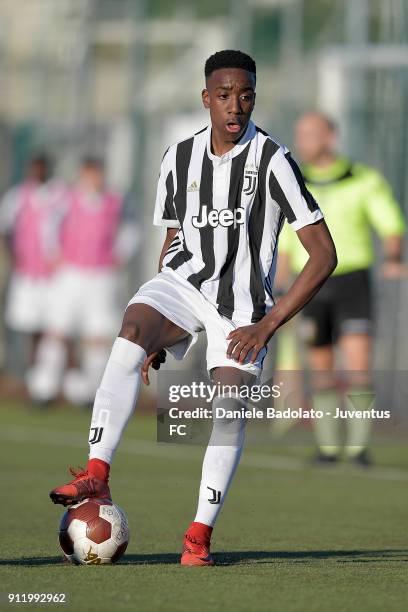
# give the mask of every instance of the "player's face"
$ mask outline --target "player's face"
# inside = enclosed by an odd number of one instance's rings
[[[295,147],[301,161],[307,164],[312,164],[318,160],[323,156],[333,152],[335,145],[335,135],[332,129],[327,124],[325,120],[317,115],[310,114],[302,117],[298,120],[295,129]]]
[[[80,182],[88,189],[94,191],[101,191],[103,187],[104,183],[104,176],[102,170],[98,167],[89,165],[82,168],[80,176]]]
[[[28,176],[34,180],[41,183],[46,181],[49,177],[49,169],[47,164],[41,161],[36,161],[31,164],[29,169]]]
[[[213,129],[224,142],[234,142],[240,139],[244,132],[250,119],[255,103],[255,86],[256,82],[255,75],[243,69],[227,68],[214,71],[207,79],[206,86],[202,93],[204,107],[210,110],[211,121]]]

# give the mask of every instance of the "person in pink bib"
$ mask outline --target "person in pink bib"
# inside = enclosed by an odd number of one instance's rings
[[[59,255],[59,236],[61,223],[64,215],[66,190],[64,184],[51,176],[51,161],[44,155],[38,155],[31,160],[28,167],[26,179],[6,192],[0,203],[0,233],[6,240],[11,260],[11,276],[8,288],[5,311],[5,325],[15,332],[27,334],[32,338],[32,352],[33,356],[40,337],[46,329],[48,316],[50,285]]]
[[[47,335],[43,343],[43,351],[40,359],[30,373],[29,382],[30,393],[36,400],[45,402],[54,398],[61,389],[68,400],[81,405],[90,402],[99,383],[109,350],[110,341],[120,324],[120,304],[119,269],[129,254],[124,255],[118,247],[118,238],[122,224],[122,198],[108,189],[105,184],[103,163],[95,158],[87,158],[82,163],[78,182],[69,192],[67,210],[61,229],[61,262],[53,283]],[[67,340],[81,339],[81,367],[65,370],[67,363]]]

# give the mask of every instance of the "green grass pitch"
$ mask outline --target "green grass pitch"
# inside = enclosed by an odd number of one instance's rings
[[[57,538],[57,527],[63,510],[49,501],[48,490],[67,480],[66,466],[83,464],[86,458],[89,415],[64,408],[40,411],[9,404],[0,406],[1,502],[0,592],[66,592],[68,604],[61,609],[98,611],[137,610],[189,611],[194,610],[313,612],[406,610],[408,598],[408,549],[407,528],[408,486],[408,447],[386,447],[374,449],[377,466],[370,472],[341,468],[319,470],[302,466],[311,449],[298,448],[248,447],[214,533],[213,548],[218,566],[213,568],[182,568],[178,563],[183,531],[194,516],[203,448],[156,444],[154,419],[140,416],[131,422],[115,461],[111,480],[113,499],[126,511],[131,529],[131,541],[125,556],[117,566],[72,566],[62,563]]]

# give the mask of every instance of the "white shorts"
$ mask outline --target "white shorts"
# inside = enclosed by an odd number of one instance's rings
[[[110,340],[118,331],[120,327],[122,310],[119,303],[119,281],[117,272],[110,270],[84,270],[71,266],[64,266],[56,274],[52,283],[48,324],[48,330],[66,337],[79,336],[87,338],[99,338]]]
[[[41,278],[36,279],[25,276],[15,272],[11,277],[6,300],[5,313],[5,321],[7,326],[16,331],[27,333],[43,332],[47,327],[48,321],[49,302],[52,280]]]
[[[227,337],[232,330],[244,325],[249,325],[248,321],[231,320],[221,315],[215,306],[211,303],[185,279],[169,268],[165,268],[153,278],[142,286],[128,304],[143,303],[151,306],[177,325],[188,332],[190,336],[175,344],[170,347],[164,347],[178,360],[182,360],[193,345],[197,340],[199,331],[205,330],[207,335],[207,349],[206,358],[208,371],[216,367],[226,366],[233,367],[249,372],[257,376],[261,373],[263,360],[266,354],[265,348],[260,351],[254,364],[250,363],[248,357],[242,365],[226,357],[226,353],[229,343]]]

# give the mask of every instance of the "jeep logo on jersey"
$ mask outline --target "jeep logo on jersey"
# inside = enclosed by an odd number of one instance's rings
[[[226,208],[221,210],[211,209],[208,213],[207,209],[207,205],[203,205],[201,211],[201,217],[197,215],[192,217],[192,225],[197,228],[201,228],[207,225],[214,227],[220,225],[224,227],[228,227],[232,225],[236,226],[244,223],[244,207],[238,207],[233,210]]]

